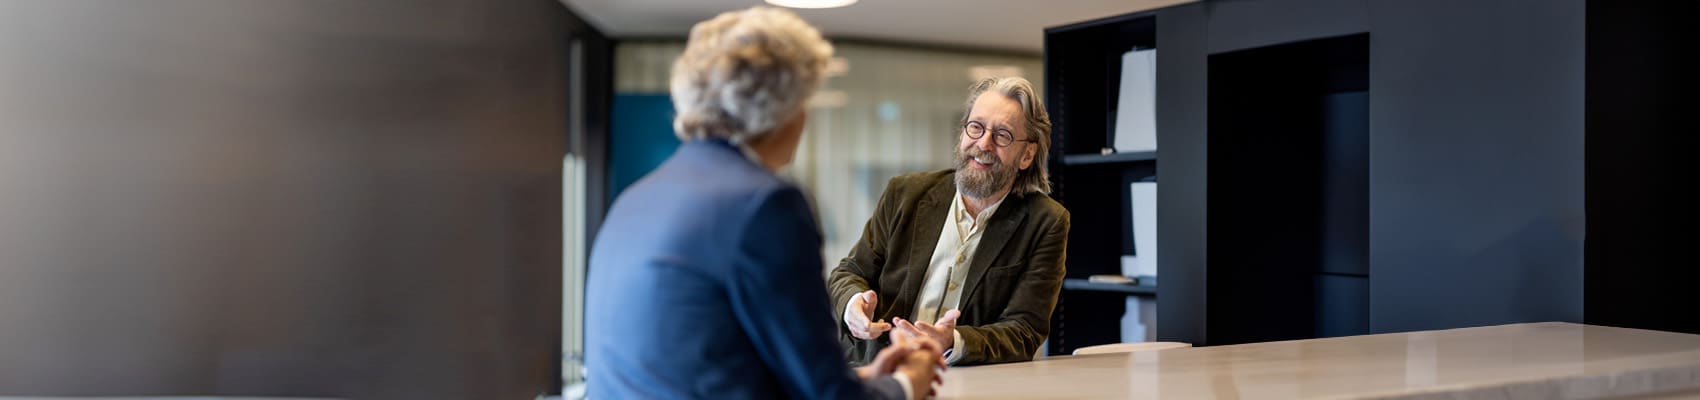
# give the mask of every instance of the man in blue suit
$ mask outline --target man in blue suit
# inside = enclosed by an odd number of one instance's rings
[[[793,159],[806,118],[805,101],[819,85],[832,50],[815,29],[789,12],[766,7],[724,14],[694,26],[685,52],[675,63],[670,87],[677,115],[673,126],[684,144],[663,165],[628,188],[613,205],[591,252],[586,318],[587,386],[590,398],[923,398],[928,394],[942,364],[939,344],[923,336],[906,336],[862,369],[852,370],[843,359],[823,277],[820,235],[806,199],[796,187],[773,174]]]

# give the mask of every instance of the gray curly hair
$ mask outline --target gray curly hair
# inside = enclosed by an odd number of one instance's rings
[[[670,82],[671,96],[676,113],[673,125],[677,136],[683,141],[711,138],[725,139],[737,144],[746,143],[770,132],[800,111],[824,79],[824,71],[833,51],[831,44],[824,40],[816,29],[790,11],[765,7],[754,7],[749,9],[723,13],[712,19],[697,24],[692,28],[684,53],[674,62]]]

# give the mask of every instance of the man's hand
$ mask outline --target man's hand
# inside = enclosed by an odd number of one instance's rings
[[[896,372],[906,375],[911,385],[910,399],[925,399],[931,397],[934,393],[934,384],[942,384],[942,371],[943,359],[939,354],[939,350],[918,348],[906,356]],[[936,347],[937,343],[930,343],[930,347]]]
[[[869,364],[856,369],[856,373],[863,380],[871,380],[894,373],[910,353],[918,349],[914,346],[905,346],[894,345],[883,348]]]
[[[923,399],[932,395],[934,384],[942,384],[942,372],[947,366],[940,354],[942,350],[937,343],[926,337],[907,333],[893,332],[893,343],[880,351],[871,363],[856,369],[857,376],[866,382],[894,373],[904,374],[910,383],[912,393],[908,393],[912,399]]]
[[[887,347],[900,347],[909,348],[913,351],[920,351],[929,352],[933,354],[942,354],[943,348],[935,341],[926,336],[909,332],[895,331],[892,334],[892,345]],[[949,367],[942,357],[937,360],[937,367],[941,369],[945,369]]]
[[[924,322],[917,325],[902,319],[893,319],[897,324],[898,331],[908,335],[913,335],[926,337],[938,343],[941,347],[940,351],[953,347],[955,334],[956,320],[960,316],[961,312],[955,308],[945,312],[943,316],[935,322],[931,324]]]
[[[892,325],[881,320],[877,322],[870,322],[869,315],[873,314],[878,300],[875,291],[869,290],[853,296],[846,309],[844,320],[846,326],[854,337],[864,340],[871,340],[877,338],[892,328]]]
[[[943,383],[941,372],[947,368],[947,364],[941,354],[943,350],[937,342],[923,335],[899,331],[893,331],[892,336],[892,344],[888,348],[904,348],[913,349],[903,357],[902,362],[898,367],[897,373],[905,374],[911,383],[910,399],[923,399],[933,396],[933,386]]]

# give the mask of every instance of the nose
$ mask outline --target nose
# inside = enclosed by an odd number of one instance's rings
[[[979,139],[973,139],[973,145],[983,152],[991,152],[996,150],[995,136],[992,132],[988,132]]]

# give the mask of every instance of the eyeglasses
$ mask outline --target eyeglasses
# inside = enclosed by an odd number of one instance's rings
[[[966,123],[963,127],[963,132],[969,139],[978,140],[984,137],[987,131],[986,127],[978,122],[973,121]],[[1007,129],[998,129],[993,132],[993,143],[999,147],[1007,147],[1011,145],[1016,141],[1013,134]],[[1023,139],[1024,142],[1038,142],[1034,139]]]

